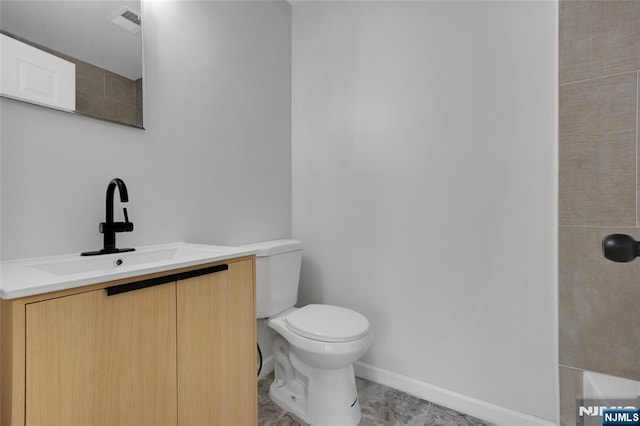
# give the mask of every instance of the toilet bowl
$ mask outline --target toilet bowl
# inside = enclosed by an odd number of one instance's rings
[[[302,361],[316,368],[331,369],[342,368],[360,358],[367,350],[372,340],[372,334],[369,327],[369,322],[363,315],[351,310],[340,307],[329,305],[312,304],[299,309],[293,308],[269,320],[268,326],[285,338],[294,349]]]
[[[286,410],[291,412],[312,425],[357,425],[361,416],[353,368],[353,363],[363,355],[371,344],[372,336],[368,322],[364,316],[356,312],[340,307],[328,305],[308,305],[299,309],[290,309],[268,321],[268,326],[274,331],[272,338],[274,342],[275,378],[270,388],[270,398]]]
[[[275,240],[244,246],[256,251],[256,304],[257,318],[267,318],[272,340],[275,369],[275,376],[269,392],[271,399],[285,410],[292,413],[313,426],[346,426],[357,425],[361,417],[360,405],[358,400],[353,365],[367,350],[372,342],[373,336],[368,319],[363,315],[347,308],[331,305],[313,304],[298,308],[293,307],[297,301],[298,284],[302,254],[302,243],[295,240]]]

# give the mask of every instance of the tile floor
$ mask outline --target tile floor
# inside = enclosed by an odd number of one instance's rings
[[[495,426],[495,425],[430,402],[409,395],[394,389],[360,378],[356,378],[358,392],[362,413],[362,419],[358,426],[397,426],[401,425],[420,426]],[[273,380],[273,372],[259,381],[258,386],[259,413],[258,426],[305,426],[308,425],[292,414],[285,411],[271,401],[268,395],[269,387]]]

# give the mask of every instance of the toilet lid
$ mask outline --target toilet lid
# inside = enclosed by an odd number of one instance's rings
[[[288,329],[301,336],[314,340],[326,342],[347,342],[356,340],[366,335],[369,329],[369,322],[365,316],[357,312],[345,308],[329,305],[311,304],[297,310],[286,317],[286,324]]]

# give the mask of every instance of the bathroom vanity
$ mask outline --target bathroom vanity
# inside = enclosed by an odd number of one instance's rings
[[[77,259],[68,256],[4,262],[0,287],[0,425],[181,425],[256,425],[257,420],[255,281],[255,258],[251,252],[229,247],[178,244],[124,254]]]

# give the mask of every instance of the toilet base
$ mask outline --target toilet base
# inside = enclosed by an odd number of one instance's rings
[[[292,391],[284,385],[280,385],[274,380],[270,387],[269,394],[272,401],[286,411],[295,415],[305,422],[310,423],[310,422],[307,416],[307,399],[304,394]]]
[[[281,380],[274,380],[270,388],[269,394],[272,400],[283,409],[292,413],[313,426],[357,426],[361,417],[361,411],[356,389],[353,365],[344,368],[333,370],[319,370],[305,365],[306,387],[300,379],[295,379],[295,383],[285,383]],[[303,373],[299,369],[297,373]],[[299,363],[294,361],[294,365]]]

